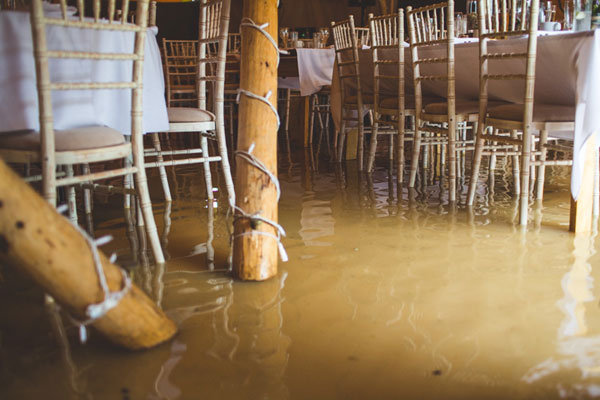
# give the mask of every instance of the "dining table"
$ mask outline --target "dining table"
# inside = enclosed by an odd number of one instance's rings
[[[22,11],[0,11],[0,90],[0,132],[27,130],[39,130],[38,104],[35,66],[29,13]],[[65,129],[95,125],[108,126],[127,135],[131,133],[131,89],[107,89],[103,90],[79,90],[57,91],[52,93],[53,120],[55,129]],[[163,69],[156,35],[158,31],[156,27],[150,27],[146,36],[143,76],[143,133],[167,131],[169,127],[167,109],[164,93]],[[69,28],[49,24],[47,28],[47,45],[50,50],[85,51],[116,53],[132,51],[134,42],[134,33],[123,31],[106,31]],[[114,82],[131,80],[132,61],[123,61],[76,59],[49,59],[49,70],[52,82]]]
[[[571,209],[571,230],[587,230],[591,217],[593,180],[599,142],[597,137],[600,130],[600,30],[579,32],[539,32],[536,60],[536,77],[534,93],[534,104],[550,104],[570,106],[574,107],[575,123],[575,132],[554,132],[561,138],[572,139],[574,144],[571,183],[572,204]],[[479,44],[476,38],[458,38],[455,47],[456,102],[477,100],[479,93]],[[507,81],[493,81],[489,83],[488,92],[490,100],[523,103],[524,82],[517,80]],[[373,95],[373,63],[371,49],[361,49],[359,53],[359,68],[362,96]],[[488,47],[490,52],[505,53],[526,51],[527,37],[521,36],[498,42],[490,41]],[[336,68],[333,75],[331,95],[331,111],[335,126],[339,129],[341,118],[341,93]],[[422,81],[423,96],[446,98],[446,84],[434,81]],[[413,96],[413,75],[409,45],[405,42],[405,96]],[[504,63],[502,73],[525,73],[525,61],[521,59],[512,59]],[[445,57],[446,48],[442,44],[428,48],[422,56],[428,58]],[[385,96],[397,96],[397,85],[382,81],[381,94]],[[445,64],[429,65],[429,70],[421,72],[430,75],[445,75]],[[392,49],[380,50],[380,57],[398,60],[398,51]],[[356,93],[356,85],[345,79],[345,90],[351,95]],[[580,228],[581,223],[575,223],[574,219],[579,218],[585,226]],[[501,72],[491,69],[489,74]]]

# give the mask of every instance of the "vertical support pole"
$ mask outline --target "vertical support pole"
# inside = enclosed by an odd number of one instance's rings
[[[236,277],[243,280],[265,280],[277,274],[278,242],[271,236],[278,237],[275,228],[264,222],[239,217],[238,210],[234,230],[233,253],[233,270]],[[277,51],[265,35],[258,30],[247,26],[242,26],[242,50],[240,88],[260,96],[265,96],[270,92],[269,102],[277,108]],[[275,115],[268,105],[259,100],[242,95],[239,108],[238,149],[246,152],[254,145],[252,154],[259,160],[276,176],[277,172],[277,121]],[[245,160],[238,159],[235,184],[237,206],[248,214],[260,213],[261,217],[277,222],[278,216],[276,188],[269,176]],[[264,28],[276,41],[278,36],[277,13],[277,0],[243,0],[243,17],[251,19],[258,25],[269,24]]]

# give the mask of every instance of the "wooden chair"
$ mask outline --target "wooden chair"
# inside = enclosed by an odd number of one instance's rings
[[[415,135],[411,165],[409,186],[414,187],[415,183],[421,147],[422,133],[427,132],[444,136],[447,141],[449,172],[449,201],[453,204],[456,200],[457,170],[457,124],[463,124],[467,122],[477,122],[477,116],[479,107],[477,101],[466,101],[456,102],[455,93],[454,20],[454,0],[449,1],[415,9],[407,6],[407,12],[413,71],[415,102]],[[423,106],[422,83],[428,81],[447,83],[447,93],[445,102],[428,104]],[[422,54],[434,46],[443,46],[446,51],[445,57],[427,57]],[[440,74],[440,65],[444,66],[445,74]]]
[[[406,106],[404,84],[404,9],[399,9],[397,14],[391,14],[374,17],[373,14],[369,14],[369,21],[372,53],[373,59],[373,76],[374,98],[373,107],[374,121],[367,164],[367,171],[372,173],[379,134],[385,133],[390,135],[390,142],[389,159],[393,159],[393,134],[398,134],[397,156],[398,160],[398,181],[402,182],[403,178],[404,154],[405,112]],[[383,97],[383,87],[396,88],[393,92],[388,92],[388,96]],[[396,129],[380,129],[381,125],[396,127]],[[383,53],[388,50],[396,52],[394,56]],[[412,107],[414,114],[414,103]]]
[[[195,74],[194,79],[195,107],[168,107],[169,121],[169,135],[184,132],[199,133],[201,147],[178,150],[161,151],[160,143],[154,142],[154,149],[146,152],[146,157],[156,157],[155,161],[145,163],[147,167],[160,167],[199,163],[203,163],[208,199],[213,200],[210,162],[220,162],[225,180],[225,184],[230,204],[234,204],[235,200],[233,181],[231,175],[224,129],[224,89],[227,43],[229,24],[230,0],[205,0],[200,4],[199,35],[195,55],[189,46],[183,49],[184,56],[167,50],[165,57],[167,82],[184,77],[183,83],[187,83],[187,79],[192,77],[191,70]],[[217,138],[219,155],[209,156],[208,136]],[[166,200],[172,200],[166,177],[162,182]],[[176,48],[179,43],[165,41],[165,49],[171,44]],[[170,160],[163,160],[165,155],[177,157]],[[207,107],[210,99],[213,107]],[[210,52],[212,46],[218,50]]]
[[[135,184],[144,221],[156,262],[163,263],[164,259],[153,215],[144,166],[142,130],[142,86],[144,51],[147,29],[148,0],[138,0],[137,5],[137,25],[127,24],[125,12],[120,20],[115,19],[115,7],[109,7],[109,21],[99,20],[100,0],[93,1],[94,19],[84,19],[85,12],[83,2],[78,2],[78,16],[69,17],[64,11],[62,17],[49,17],[45,15],[42,0],[31,0],[31,22],[34,50],[39,107],[40,132],[30,131],[0,136],[0,157],[9,162],[20,163],[39,162],[42,166],[42,190],[44,198],[54,205],[57,200],[57,187],[70,186],[71,195],[70,200],[74,202],[73,185],[130,174],[135,175]],[[126,141],[122,133],[105,126],[89,126],[65,130],[55,130],[53,125],[52,92],[62,90],[104,90],[109,89],[128,89],[132,90],[131,129],[131,143]],[[46,27],[50,25],[57,25],[75,29],[87,29],[122,32],[130,32],[135,36],[134,47],[130,53],[102,53],[87,51],[64,51],[59,49],[47,50]],[[133,72],[130,80],[123,82],[52,82],[48,65],[49,59],[61,59],[75,59],[110,60],[114,62],[129,62],[133,64]],[[102,171],[91,173],[84,167],[85,174],[74,176],[73,165],[103,162],[122,159],[126,160],[133,157],[133,165],[121,166],[115,163],[106,163]],[[57,166],[66,166],[67,176],[57,176]],[[128,8],[130,0],[123,0],[123,10]],[[62,11],[67,9],[66,0],[61,0]]]
[[[357,122],[358,126],[358,141],[357,145],[358,157],[358,166],[359,170],[363,171],[364,149],[364,136],[365,130],[363,120],[363,107],[371,108],[373,101],[372,97],[363,98],[361,90],[358,46],[356,28],[355,28],[353,16],[349,16],[347,20],[336,22],[331,22],[338,72],[338,78],[340,81],[340,85],[342,109],[342,118],[339,136],[334,138],[334,143],[337,143],[337,156],[338,162],[342,161],[347,124],[349,122]]]
[[[484,144],[488,142],[504,143],[518,146],[521,155],[520,170],[520,192],[519,221],[520,225],[526,225],[528,220],[528,208],[530,184],[530,171],[532,166],[538,166],[537,199],[542,200],[546,165],[571,165],[571,160],[546,160],[547,149],[564,152],[570,149],[560,146],[550,146],[548,143],[549,131],[574,131],[575,107],[534,103],[535,70],[537,46],[537,25],[539,9],[539,0],[532,0],[528,11],[525,2],[521,0],[521,14],[517,15],[517,1],[500,0],[490,5],[485,1],[479,1],[480,51],[480,119],[467,204],[472,205],[474,200]],[[488,106],[488,86],[490,81],[523,80],[525,88],[522,103],[497,106]],[[491,43],[494,47],[523,34],[528,40],[523,42],[523,52],[495,52],[488,50]],[[513,61],[523,59],[524,71],[520,74],[489,73],[501,69],[502,62]],[[486,127],[511,131],[511,136],[500,135]],[[534,131],[540,132],[537,150],[531,151],[534,146]],[[514,183],[519,187],[519,182]]]
[[[363,46],[371,46],[370,29],[369,27],[355,27],[355,29],[357,40],[357,44],[360,48]]]

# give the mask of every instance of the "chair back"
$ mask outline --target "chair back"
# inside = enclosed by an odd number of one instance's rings
[[[358,27],[356,28],[355,28],[357,39],[357,44],[359,48],[363,46],[370,46],[371,44],[370,35],[370,31],[369,27],[361,28],[363,27]]]
[[[525,108],[524,117],[524,123],[528,124],[532,121],[535,79],[535,66],[537,47],[537,36],[539,5],[539,0],[530,0],[529,10],[527,4],[529,0],[512,0],[508,9],[507,0],[496,0],[492,3],[488,0],[478,0],[479,31],[480,69],[480,116],[485,116],[487,112],[488,94],[488,86],[490,81],[523,80],[525,86],[524,91],[523,104]],[[509,52],[502,50],[495,52],[489,52],[489,44],[494,42],[494,48],[501,48],[502,43],[508,40],[511,45],[519,42],[514,40],[514,36],[527,36],[526,49],[523,40],[523,51]],[[524,70],[522,74],[511,74],[495,73],[503,70],[502,64],[515,60],[523,60]],[[490,70],[496,72],[491,75]]]
[[[71,7],[67,8],[67,0],[60,0],[60,13],[46,13],[43,0],[31,0],[31,10],[30,14],[36,71],[40,126],[41,144],[45,182],[52,186],[56,178],[55,171],[55,147],[52,106],[52,91],[61,90],[85,90],[132,89],[131,118],[131,134],[135,141],[142,135],[142,85],[144,52],[148,18],[148,0],[138,0],[136,10],[136,24],[127,23],[126,17],[129,9],[129,0],[121,0],[122,18],[116,19],[116,1],[108,1],[108,20],[99,19],[102,0],[94,0],[92,6],[94,18],[85,18],[84,1],[77,1],[77,9],[74,13]],[[117,53],[105,53],[93,51],[76,51],[47,48],[46,28],[53,25],[77,29],[90,29],[104,31],[121,32],[124,36],[116,39],[121,43],[133,38],[129,51]],[[132,72],[128,79],[117,82],[77,82],[51,81],[48,63],[49,59],[66,59],[95,62],[107,61],[114,62],[126,62],[132,64]],[[132,36],[127,36],[125,32],[130,32]],[[54,194],[48,193],[49,199]]]
[[[373,14],[369,14],[369,23],[373,61],[374,95],[374,108],[376,112],[378,111],[382,88],[383,87],[389,88],[396,87],[398,92],[389,94],[398,96],[398,107],[399,115],[402,115],[405,106],[404,73],[404,64],[405,59],[404,54],[404,9],[399,9],[397,14],[391,14],[373,17]]]
[[[359,66],[359,59],[356,29],[354,23],[354,19],[351,14],[347,20],[336,22],[331,22],[331,30],[333,35],[337,69],[340,86],[342,105],[346,104],[348,98],[351,94],[349,88],[356,90],[358,110],[361,110],[363,105],[361,90]]]
[[[453,120],[455,113],[455,84],[454,31],[454,0],[449,0],[445,2],[414,9],[407,7],[407,13],[413,70],[416,114],[419,119],[422,107],[422,81],[434,81],[447,82],[448,120]],[[441,46],[445,48],[445,57],[424,57],[422,51],[435,46]],[[434,69],[438,64],[445,64],[446,74],[429,73],[430,68]]]
[[[170,40],[163,38],[163,44],[162,48],[166,82],[167,106],[188,106],[192,102],[194,107],[197,105],[198,97],[196,82],[197,75],[198,41],[194,40]]]

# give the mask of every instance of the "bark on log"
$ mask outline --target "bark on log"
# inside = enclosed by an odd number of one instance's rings
[[[234,275],[243,280],[265,280],[277,274],[278,245],[276,240],[269,236],[262,235],[256,232],[265,232],[277,236],[276,230],[266,223],[240,218],[235,223],[235,235],[233,253],[233,263]],[[270,42],[259,30],[248,27],[242,27],[242,53],[240,87],[257,95],[264,96],[271,91],[269,102],[277,108],[277,52]],[[277,120],[272,110],[261,101],[242,95],[240,103],[238,149],[246,151],[254,144],[253,155],[277,176]],[[238,158],[235,185],[237,205],[248,214],[259,212],[262,217],[277,222],[278,217],[276,188],[266,174],[247,162]],[[277,41],[278,36],[277,15],[277,0],[244,0],[243,16],[252,20],[258,25],[269,23],[265,30]]]
[[[62,216],[4,163],[0,159],[0,261],[13,266],[27,274],[65,309],[78,319],[85,320],[85,310],[88,305],[101,302],[104,297],[93,262],[88,243],[70,222]],[[91,324],[112,342],[130,349],[141,349],[155,346],[171,338],[178,331],[176,326],[137,286],[133,285],[117,305]],[[110,262],[100,250],[100,257],[110,291],[122,289],[123,279],[119,268]]]

